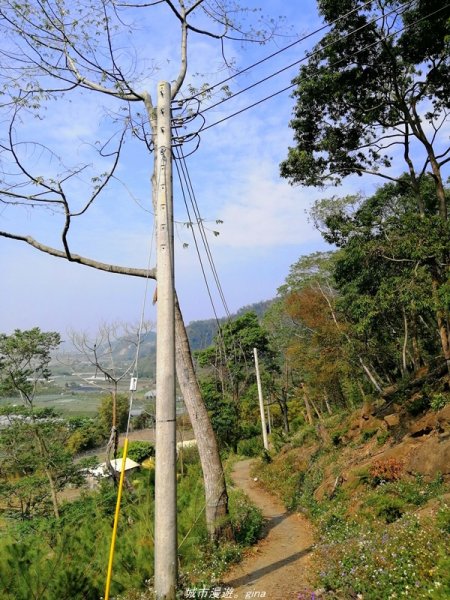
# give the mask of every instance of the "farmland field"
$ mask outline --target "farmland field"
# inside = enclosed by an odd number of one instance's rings
[[[108,387],[104,387],[84,384],[80,384],[73,376],[59,376],[54,379],[50,385],[43,385],[35,397],[35,406],[41,408],[55,408],[63,417],[80,416],[93,417],[97,412],[103,396],[108,393]],[[145,393],[154,387],[151,380],[147,379],[140,379],[138,385],[138,389],[135,394],[135,403],[139,407],[143,405]],[[0,407],[10,404],[19,405],[23,403],[20,398],[11,396],[0,398]],[[128,394],[129,379],[128,379],[119,386],[119,393]]]

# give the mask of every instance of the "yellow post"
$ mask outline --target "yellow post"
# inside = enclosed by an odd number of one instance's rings
[[[125,470],[125,465],[128,447],[128,438],[125,438],[123,451],[122,466],[119,482],[118,494],[117,497],[114,521],[110,549],[108,568],[106,581],[105,594],[104,600],[109,600],[110,589],[112,573],[112,568],[114,555],[115,543],[117,535],[117,531],[120,508],[123,485]]]

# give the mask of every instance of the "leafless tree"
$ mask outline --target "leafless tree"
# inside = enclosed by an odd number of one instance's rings
[[[9,231],[0,231],[0,236],[23,242],[46,254],[100,270],[137,277],[156,279],[156,269],[137,268],[106,263],[75,252],[71,245],[71,233],[100,199],[108,198],[108,189],[117,182],[118,168],[128,145],[140,142],[145,152],[150,153],[154,148],[155,102],[147,88],[158,67],[146,53],[142,43],[146,20],[171,17],[178,30],[178,61],[175,76],[171,78],[172,100],[183,98],[183,89],[192,90],[187,81],[188,63],[188,38],[202,36],[215,39],[220,46],[224,65],[231,68],[226,53],[227,40],[263,43],[276,35],[278,23],[262,18],[231,0],[156,0],[152,1],[84,0],[75,3],[68,0],[25,0],[19,3],[5,0],[0,8],[0,82],[2,119],[5,132],[0,141],[1,203],[9,206],[48,209],[60,222],[60,244],[48,244],[31,236]],[[216,439],[197,383],[182,314],[176,303],[177,375],[198,444],[205,484],[207,525],[212,538],[218,537],[228,503],[224,476]],[[101,140],[91,143],[90,149],[95,153],[94,166],[87,161],[67,167],[69,159],[41,141],[45,136],[37,134],[28,141],[30,115],[37,117],[31,129],[45,128],[47,119],[57,109],[62,114],[71,98],[85,98],[88,93],[98,97],[96,107],[103,107]],[[153,171],[153,197],[157,174]]]

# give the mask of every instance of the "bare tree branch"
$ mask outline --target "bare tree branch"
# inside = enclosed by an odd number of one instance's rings
[[[144,278],[148,278],[156,280],[156,269],[144,269],[129,267],[124,267],[99,261],[86,257],[81,256],[77,254],[70,253],[70,259],[67,255],[67,253],[52,247],[46,245],[36,240],[30,236],[24,236],[3,231],[0,231],[0,237],[24,242],[40,251],[55,257],[62,258],[66,260],[103,271],[107,272]]]

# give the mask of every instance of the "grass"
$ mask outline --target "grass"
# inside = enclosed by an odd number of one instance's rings
[[[15,519],[5,520],[0,539],[0,597],[4,600],[27,600],[32,597],[47,600],[62,598],[97,600],[103,595],[114,511],[116,502],[116,490],[110,482],[104,481],[98,491],[86,493],[80,498],[61,507],[61,519],[57,522],[50,515],[23,521]],[[218,546],[211,544],[207,535],[204,511],[205,503],[200,466],[195,451],[185,457],[184,475],[179,474],[178,487],[178,518],[179,548],[178,555],[182,587],[214,587],[229,564],[239,559],[244,548],[256,540],[262,526],[262,514],[251,505],[244,495],[233,491],[230,496],[230,520],[237,542],[225,541]],[[153,549],[154,529],[153,514],[154,474],[151,470],[141,472],[132,477],[133,490],[124,490],[121,507],[113,571],[112,596],[129,599],[152,597],[150,591],[153,572]]]
[[[35,404],[37,408],[53,407],[64,417],[78,416],[83,417],[93,417],[97,414],[101,401],[101,394],[97,392],[87,393],[74,393],[73,396],[70,392],[58,393],[41,394],[35,397]],[[19,398],[0,398],[0,406],[4,406],[13,404],[22,404]]]

